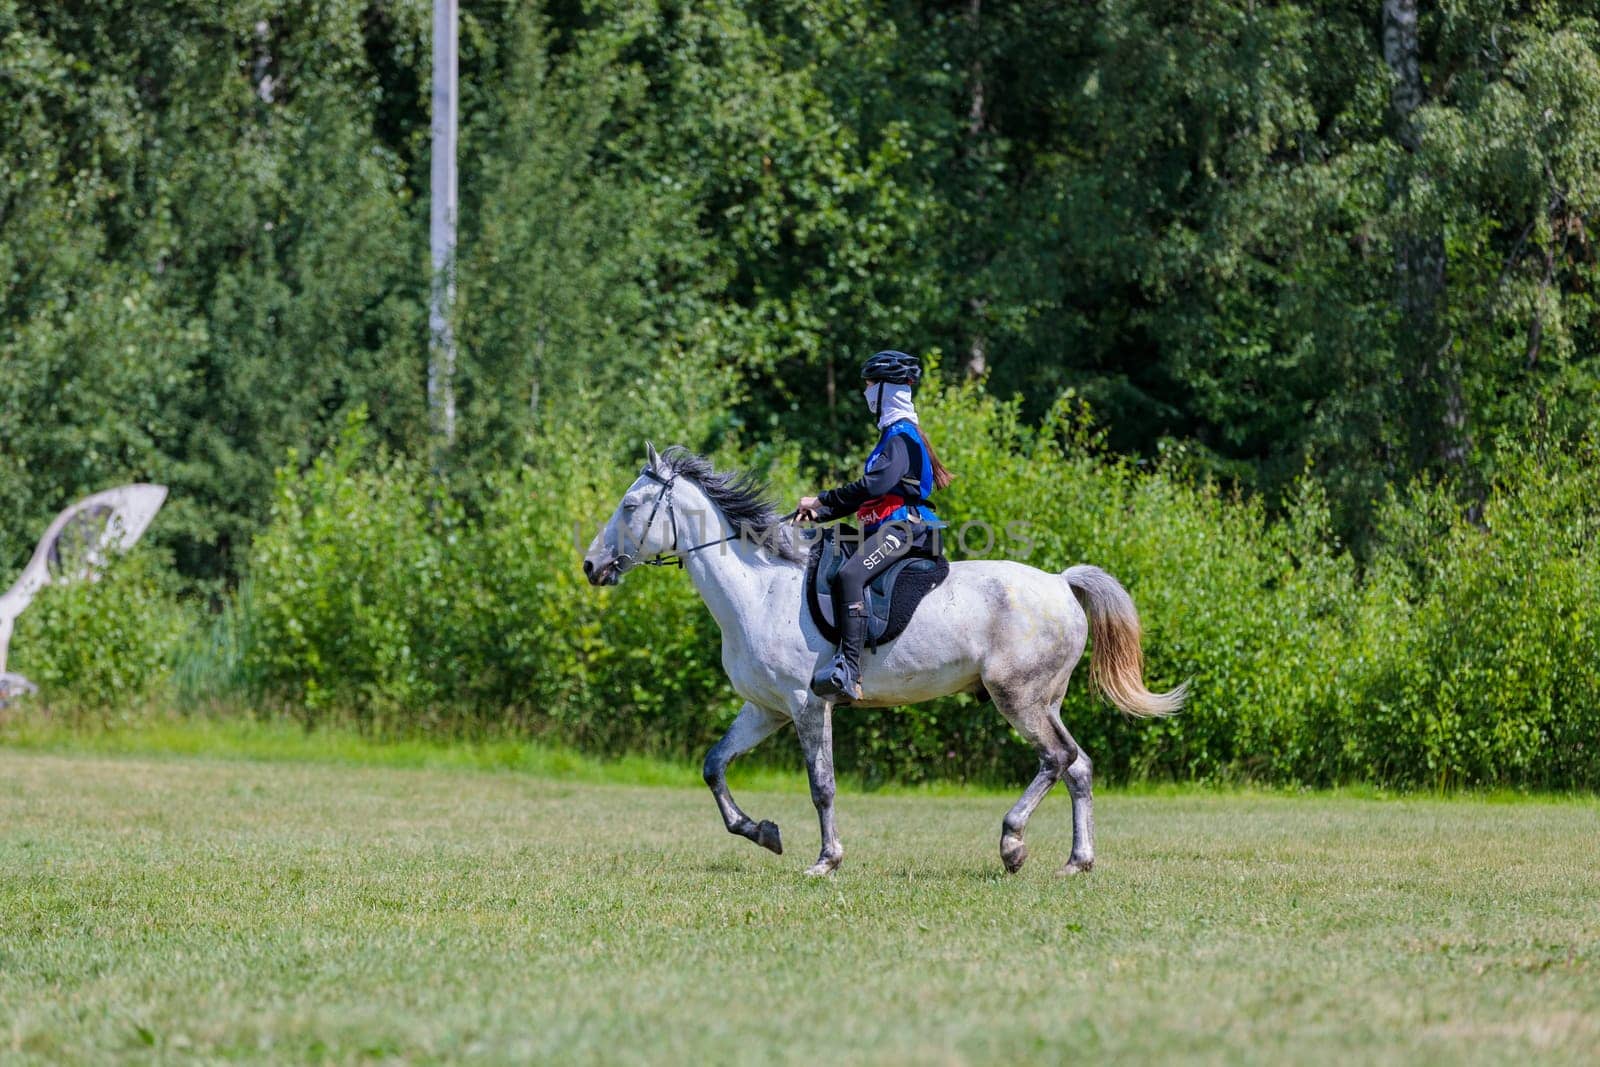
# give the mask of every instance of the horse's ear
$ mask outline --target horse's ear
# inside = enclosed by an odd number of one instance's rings
[[[647,441],[646,445],[647,449],[647,468],[653,471],[659,472],[660,466],[660,457],[652,443]]]

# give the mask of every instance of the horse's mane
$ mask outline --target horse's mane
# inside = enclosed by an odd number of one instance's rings
[[[718,507],[734,529],[750,540],[767,548],[772,555],[793,563],[805,563],[808,553],[789,524],[782,525],[775,506],[766,498],[769,484],[753,472],[736,470],[718,471],[707,457],[676,445],[661,452],[659,473],[665,476],[677,475],[692,481]]]

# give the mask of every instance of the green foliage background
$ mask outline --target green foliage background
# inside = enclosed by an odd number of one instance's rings
[[[13,659],[25,665],[25,675],[42,689],[54,705],[108,719],[144,713],[148,700],[171,697],[176,680],[176,668],[194,639],[195,615],[177,600],[170,561],[144,548],[122,558],[98,582],[47,585],[17,623],[12,646],[25,651]]]
[[[731,714],[710,619],[675,576],[641,575],[611,595],[579,589],[572,532],[605,514],[648,437],[771,471],[786,495],[840,477],[868,439],[852,377],[863,355],[890,345],[938,358],[943,382],[927,398],[934,439],[961,479],[940,502],[948,517],[1027,520],[1041,566],[1092,560],[1127,582],[1145,613],[1155,682],[1195,677],[1197,702],[1181,719],[1130,727],[1075,690],[1070,720],[1109,773],[1287,780],[1595,784],[1593,417],[1598,383],[1592,226],[1600,199],[1600,30],[1587,3],[1419,2],[1420,108],[1398,115],[1379,4],[1108,1],[1087,4],[601,0],[583,5],[472,0],[462,8],[461,435],[437,479],[427,467],[426,359],[429,4],[340,0],[42,4],[0,0],[0,561],[19,566],[48,519],[75,496],[138,477],[173,487],[152,539],[181,575],[183,600],[149,568],[42,601],[17,637],[14,659],[62,700],[102,706],[162,691],[395,729],[532,732],[604,751],[696,752]],[[991,710],[956,699],[922,711],[846,718],[840,747],[868,776],[1009,775],[1029,759]],[[115,621],[154,611],[178,625],[110,631],[75,666],[42,649],[94,598]],[[1423,324],[1407,306],[1402,265],[1418,248],[1438,248],[1439,272]]]

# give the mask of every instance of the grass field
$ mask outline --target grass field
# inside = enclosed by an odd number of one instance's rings
[[[782,823],[789,852],[779,858],[723,833],[707,794],[691,785],[623,786],[504,771],[21,751],[0,749],[0,1060],[27,1062],[242,1060],[270,1062],[1064,1062],[1070,1057],[1231,1062],[1592,1062],[1600,1046],[1600,803],[1391,800],[1189,792],[1101,796],[1098,869],[1079,880],[1052,877],[1071,838],[1066,796],[1052,796],[1033,821],[1030,866],[1015,878],[1001,875],[995,840],[1009,795],[841,795],[846,866],[834,879],[802,879],[817,844],[809,799],[795,788],[741,794],[747,811]]]

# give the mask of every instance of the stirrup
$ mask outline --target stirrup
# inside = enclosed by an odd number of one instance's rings
[[[851,702],[859,701],[863,695],[858,676],[854,678],[842,653],[836,653],[832,660],[817,671],[811,682],[810,689],[816,695],[826,698],[839,698]]]

